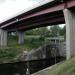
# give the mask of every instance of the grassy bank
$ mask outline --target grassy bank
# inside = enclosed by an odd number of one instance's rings
[[[15,61],[15,59],[18,55],[22,53],[21,49],[19,48],[7,47],[2,47],[4,48],[0,48],[0,63],[4,63],[11,62]]]
[[[20,48],[24,49],[28,51],[29,51],[33,49],[37,48],[42,45],[44,44],[44,39],[40,38],[42,37],[36,36],[28,36],[26,35],[24,40],[24,44],[20,45],[18,43],[18,37],[16,36],[9,36],[8,39],[8,45],[9,47]]]
[[[35,49],[42,45],[43,45],[44,40],[42,39],[38,36],[34,37],[35,36],[25,36],[24,43],[25,44],[19,45],[18,42],[18,37],[17,36],[13,36],[9,35],[8,38],[8,46],[6,47],[0,47],[0,63],[10,62],[11,61],[15,61],[13,60],[25,51],[29,51],[33,49]]]
[[[73,59],[68,60],[61,64],[56,65],[56,66],[49,70],[48,71],[46,75],[75,75],[75,57],[71,58]]]

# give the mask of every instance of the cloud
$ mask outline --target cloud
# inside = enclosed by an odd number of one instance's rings
[[[22,0],[6,0],[5,2],[0,5],[0,23],[4,21],[9,17],[11,17],[17,14],[25,9],[26,10],[36,3],[35,1],[33,2],[34,1]]]
[[[0,0],[0,4],[4,3],[6,1],[4,0]]]
[[[24,10],[26,11],[30,9],[31,9],[31,8],[36,6],[36,4],[40,4],[42,2],[46,3],[44,2],[46,1],[50,1],[48,0],[0,0],[1,3],[2,1],[2,4],[0,4],[0,22],[1,24],[4,20],[5,21],[10,18],[20,13]],[[51,0],[51,1],[52,1],[53,0]],[[41,2],[40,3],[40,1],[41,1]]]

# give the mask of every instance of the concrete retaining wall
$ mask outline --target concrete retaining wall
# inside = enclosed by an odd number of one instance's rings
[[[31,75],[49,75],[48,72],[49,70],[55,66],[57,65],[53,65],[53,66],[47,68],[37,72]]]

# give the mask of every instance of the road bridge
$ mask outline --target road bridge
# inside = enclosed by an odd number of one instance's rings
[[[7,44],[7,32],[17,31],[18,33],[19,39],[18,43],[19,41],[19,45],[20,44],[24,43],[24,31],[35,28],[40,27],[55,25],[60,24],[66,24],[66,46],[67,50],[66,48],[67,52],[66,50],[67,54],[67,58],[68,60],[71,56],[75,55],[75,45],[74,47],[75,43],[75,9],[74,11],[75,7],[75,0],[62,0],[64,1],[60,0],[54,0],[50,2],[48,2],[45,4],[43,4],[33,9],[27,11],[18,15],[14,16],[14,17],[7,20],[1,23],[0,24],[0,45],[2,46],[6,46]]]

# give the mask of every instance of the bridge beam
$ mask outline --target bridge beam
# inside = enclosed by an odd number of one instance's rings
[[[22,31],[18,31],[18,44],[24,44],[24,32]]]
[[[63,10],[65,19],[66,27],[66,47],[67,51],[66,49],[67,56],[67,60],[68,59],[73,56],[75,55],[75,13],[72,11],[68,9],[65,9]]]
[[[7,46],[7,31],[2,29],[0,29],[0,46]]]

